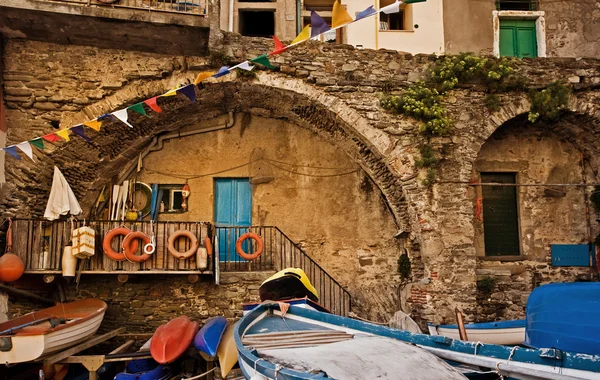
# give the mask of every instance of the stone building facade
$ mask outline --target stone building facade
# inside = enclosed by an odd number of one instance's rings
[[[270,159],[301,165],[356,169],[358,173],[333,180],[303,178],[274,171],[273,181],[255,186],[253,214],[256,222],[280,224],[329,273],[352,293],[355,312],[364,317],[384,322],[400,307],[422,322],[453,322],[455,307],[460,308],[470,321],[522,317],[528,293],[536,286],[553,281],[595,280],[598,274],[593,268],[552,267],[550,244],[586,244],[599,233],[594,212],[585,213],[592,188],[580,185],[598,183],[597,137],[600,121],[599,62],[595,59],[544,59],[517,61],[516,70],[529,79],[531,88],[540,88],[560,79],[572,88],[567,111],[555,122],[530,124],[524,120],[532,105],[524,92],[503,92],[497,112],[485,107],[485,91],[475,83],[454,89],[445,103],[456,126],[449,137],[431,138],[431,143],[445,153],[432,186],[423,184],[426,171],[415,166],[421,140],[418,120],[383,110],[378,103],[382,91],[400,92],[423,76],[436,57],[311,42],[272,58],[277,70],[258,70],[255,78],[235,74],[208,81],[197,90],[194,105],[182,96],[159,98],[163,113],[150,118],[130,114],[133,130],[116,121],[106,123],[99,133],[90,130],[91,145],[74,137],[69,143],[48,144],[48,150],[35,153],[36,162],[7,158],[0,205],[4,216],[40,217],[49,192],[53,165],[60,166],[86,211],[90,209],[102,187],[121,175],[158,134],[211,124],[233,112],[237,121],[232,129],[169,142],[164,150],[147,156],[141,176],[147,181],[159,181],[166,162],[188,162],[202,154],[207,173],[223,164],[246,162],[258,148]],[[2,72],[8,143],[15,143],[76,124],[157,95],[194,78],[198,72],[215,68],[214,56],[171,55],[10,38],[5,42],[2,54]],[[142,276],[121,285],[112,276],[85,279],[78,290],[67,290],[72,297],[96,296],[109,300],[116,313],[111,317],[142,331],[169,316],[148,309],[158,305],[145,295],[154,294],[160,307],[175,312],[197,311],[202,317],[221,312],[232,318],[238,316],[240,302],[256,300],[256,288],[263,276],[235,272],[222,288],[203,281],[190,285],[176,277],[165,278],[158,286],[155,278]],[[519,253],[513,257],[486,257],[482,241],[482,225],[486,219],[485,197],[481,214],[476,210],[483,186],[474,186],[486,172],[517,173],[518,183],[534,185],[564,183],[579,185],[565,190],[535,186],[518,188]],[[272,50],[271,41],[226,34],[212,50],[237,62]],[[210,219],[212,210],[210,183],[193,183],[190,210],[194,219]],[[395,261],[406,251],[413,265],[409,278],[401,282]],[[17,285],[42,293],[47,292],[40,278],[28,274]],[[476,284],[484,278],[492,278],[493,286],[483,293]],[[256,167],[235,175],[252,176]],[[20,305],[13,302],[11,309],[18,313]],[[290,203],[294,204],[293,218],[289,216]],[[227,146],[232,146],[232,157],[227,157]]]

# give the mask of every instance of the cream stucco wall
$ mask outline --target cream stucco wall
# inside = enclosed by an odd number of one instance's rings
[[[189,212],[184,214],[159,215],[159,220],[213,221],[214,197],[213,183],[215,177],[238,177],[273,176],[272,182],[252,185],[252,216],[254,225],[276,226],[302,247],[337,280],[351,291],[358,310],[375,319],[384,320],[396,310],[396,287],[398,283],[396,263],[402,249],[395,238],[396,226],[379,190],[349,157],[338,148],[322,140],[315,133],[284,121],[253,116],[249,119],[238,114],[235,125],[229,129],[167,141],[163,150],[149,154],[143,162],[144,168],[138,177],[142,182],[170,184],[186,182],[168,175],[189,175],[215,172],[245,164],[256,158],[259,150],[266,158],[278,161],[277,165],[288,170],[284,171],[261,162],[216,175],[190,180]],[[349,175],[323,178],[293,174],[289,171],[323,175],[352,171],[359,170]],[[313,169],[323,167],[331,169]]]
[[[379,31],[377,41],[376,30],[379,23],[378,17],[370,17],[347,26],[347,43],[355,46],[360,45],[364,48],[382,48],[407,52],[415,54],[422,53],[444,53],[444,32],[442,0],[429,0],[426,2],[413,4],[408,6],[408,11],[412,13],[411,30],[403,31]],[[343,2],[352,17],[372,4],[377,8],[379,0],[357,0],[351,1],[347,0]]]

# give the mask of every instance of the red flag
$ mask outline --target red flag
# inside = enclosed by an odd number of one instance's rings
[[[269,55],[273,55],[280,54],[286,51],[287,48],[286,47],[276,36],[273,36],[275,47],[273,51],[269,53]]]
[[[152,110],[158,113],[162,113],[162,109],[158,106],[157,101],[157,97],[153,97],[144,101],[144,103],[148,105]]]
[[[53,133],[49,134],[42,136],[43,139],[47,141],[52,143],[53,142],[62,141],[62,139]]]

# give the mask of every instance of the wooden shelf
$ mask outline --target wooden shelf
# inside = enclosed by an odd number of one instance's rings
[[[89,270],[85,270],[80,273],[83,274],[96,274],[111,275],[128,274],[135,275],[133,274],[142,275],[147,274],[178,275],[203,274],[201,275],[211,275],[214,273],[211,271],[185,270],[149,270],[131,271],[123,270],[111,271]],[[23,274],[62,274],[61,270],[25,270]]]

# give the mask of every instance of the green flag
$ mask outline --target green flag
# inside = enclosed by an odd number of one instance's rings
[[[266,54],[264,54],[251,60],[251,62],[259,63],[259,64],[263,65],[268,68],[273,69],[275,69],[275,67],[271,65],[270,61],[268,59]]]
[[[144,108],[142,103],[137,103],[127,108],[138,113],[145,116],[148,116]]]
[[[45,149],[44,148],[44,144],[42,138],[37,138],[35,139],[27,141],[32,145],[41,150]]]

